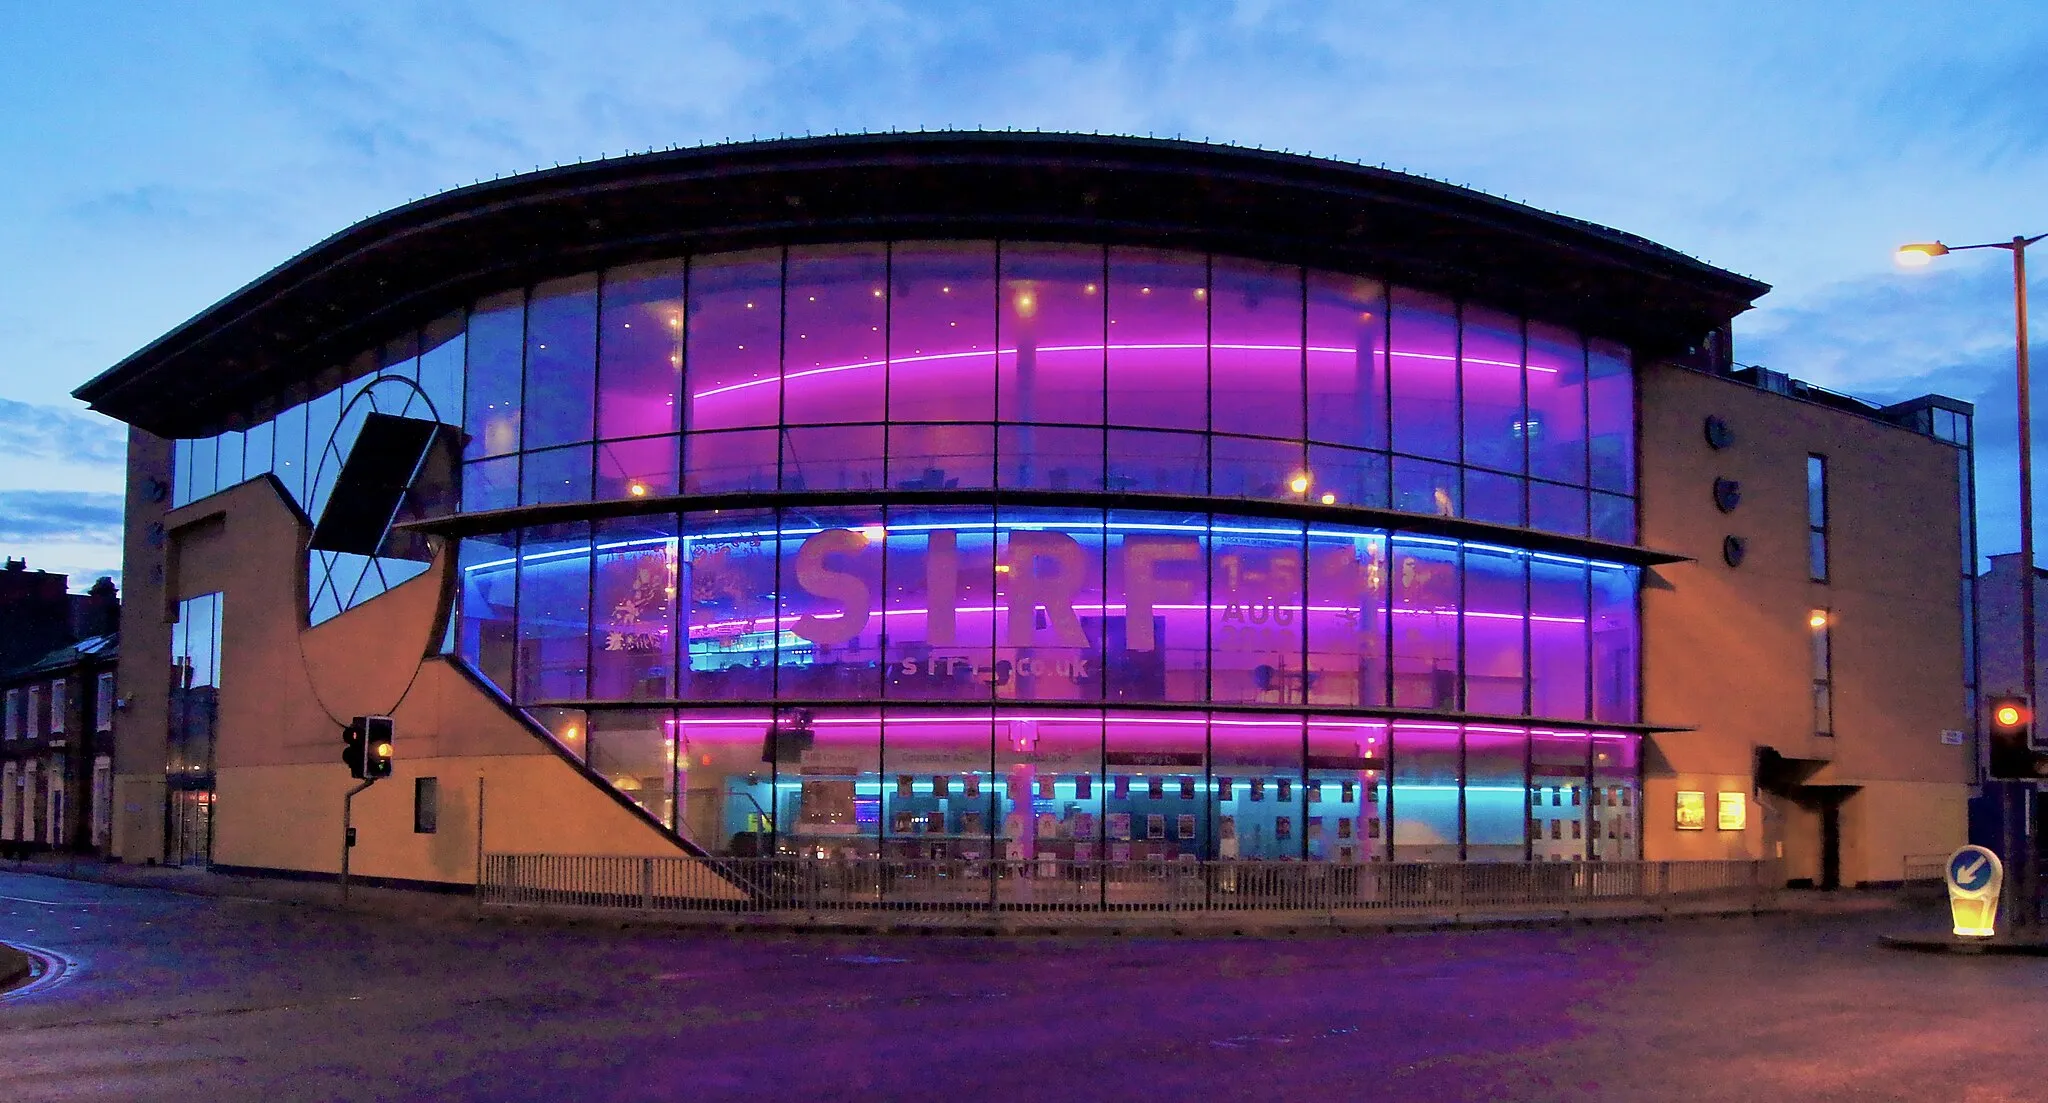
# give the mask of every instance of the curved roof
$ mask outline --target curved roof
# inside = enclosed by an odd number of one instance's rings
[[[1369,274],[1409,286],[1465,297],[1627,342],[1651,356],[1690,349],[1769,288],[1638,237],[1414,175],[1303,156],[1174,140],[1010,132],[939,132],[786,139],[646,153],[518,175],[439,194],[364,220],[291,259],[81,386],[74,394],[102,412],[161,436],[199,436],[252,423],[342,381],[344,360],[393,335],[484,294],[544,278],[689,251],[828,241],[989,236],[1183,247]]]

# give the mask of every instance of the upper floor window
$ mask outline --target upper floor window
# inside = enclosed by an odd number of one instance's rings
[[[4,721],[0,721],[0,727],[4,727],[4,738],[11,741],[20,737],[22,728],[21,715],[21,691],[17,689],[10,689],[6,691],[4,703]]]
[[[24,718],[23,737],[33,739],[42,735],[42,686],[28,686],[26,713]]]
[[[97,676],[96,683],[94,715],[95,719],[94,730],[100,732],[112,731],[113,726],[114,696],[115,682],[113,672],[102,672]]]
[[[63,679],[55,679],[49,685],[50,709],[49,734],[60,735],[67,731],[66,716],[68,708],[67,682]]]
[[[1811,580],[1824,582],[1829,580],[1827,471],[1825,456],[1809,455],[1807,462],[1807,486],[1809,533],[1809,574]]]

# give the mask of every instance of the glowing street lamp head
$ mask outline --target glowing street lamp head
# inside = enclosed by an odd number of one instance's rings
[[[1816,610],[1811,613],[1809,617],[1809,626],[1816,629],[1822,628],[1827,626],[1829,622],[1828,614],[1824,611]]]
[[[1950,251],[1948,247],[1938,242],[1916,243],[1900,246],[1897,250],[1895,256],[1897,263],[1906,267],[1923,267],[1930,263],[1933,258],[1944,255]]]

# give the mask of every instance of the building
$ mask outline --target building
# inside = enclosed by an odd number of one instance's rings
[[[355,799],[358,874],[460,885],[489,853],[1064,861],[1550,862],[1783,856],[1794,879],[1894,880],[1902,858],[1960,842],[1972,754],[1938,733],[1968,728],[1966,450],[1919,422],[1969,416],[1942,398],[1883,410],[1731,366],[1727,323],[1767,288],[1639,238],[1413,176],[1293,156],[1172,141],[980,133],[831,137],[652,153],[477,184],[374,217],[305,252],[81,387],[79,397],[131,425],[128,572],[115,850],[124,858],[318,874],[337,869],[344,791],[339,729],[355,714],[396,718],[399,774]]]
[[[83,853],[104,851],[110,839],[111,790],[119,605],[113,581],[103,577],[84,595],[68,594],[66,576],[28,569],[24,561],[11,558],[0,575],[0,634],[13,660],[0,666],[0,852],[15,853],[49,850]]]

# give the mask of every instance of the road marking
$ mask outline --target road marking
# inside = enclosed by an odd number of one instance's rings
[[[16,902],[49,906],[99,906],[106,903],[116,903],[111,901],[55,901],[0,895],[0,901]]]

